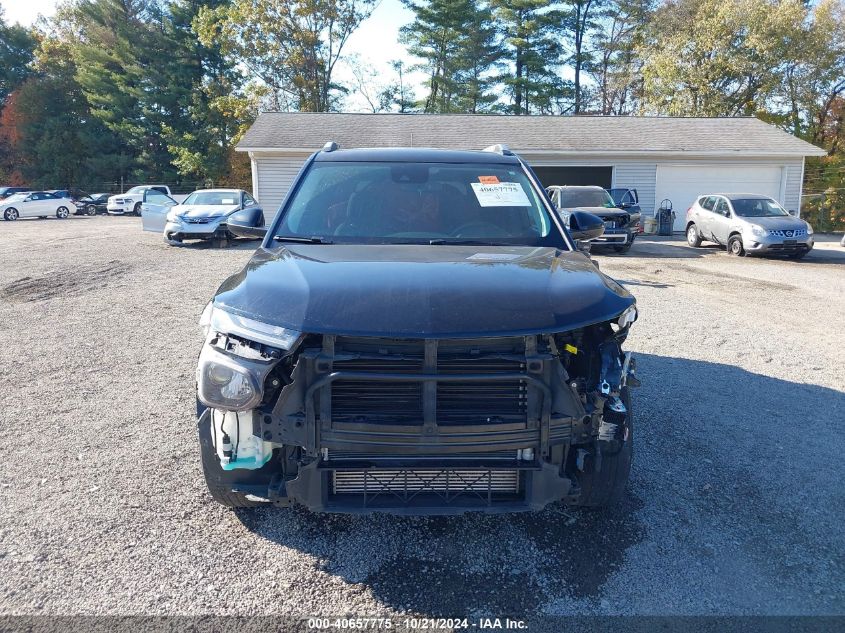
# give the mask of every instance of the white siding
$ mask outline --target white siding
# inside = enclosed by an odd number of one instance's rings
[[[785,161],[784,168],[786,170],[785,189],[783,199],[784,207],[788,210],[795,210],[800,212],[803,165],[803,159]]]
[[[652,215],[656,207],[655,192],[657,164],[653,163],[645,163],[622,162],[614,164],[613,187],[618,188],[626,187],[637,190],[640,206],[644,215]]]
[[[307,158],[309,154],[277,155],[255,154],[253,165],[253,180],[255,189],[254,194],[263,208],[267,225],[273,220],[283,200],[295,177]]]

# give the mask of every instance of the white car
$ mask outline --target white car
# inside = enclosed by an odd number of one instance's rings
[[[109,197],[107,204],[107,213],[110,215],[121,215],[130,214],[141,215],[141,207],[145,192],[149,190],[154,190],[162,193],[168,196],[172,196],[171,192],[168,186],[164,185],[143,185],[133,187],[125,193],[116,195]]]
[[[163,233],[165,239],[170,245],[178,244],[187,239],[227,239],[231,236],[227,228],[227,220],[234,212],[250,209],[263,213],[254,197],[244,190],[234,189],[204,189],[195,191],[189,195],[180,203],[156,190],[149,190],[145,193],[141,211],[143,230]]]
[[[57,196],[45,191],[35,191],[15,194],[5,199],[0,202],[0,213],[5,220],[10,221],[20,218],[35,217],[46,218],[51,216],[61,219],[65,219],[77,208],[71,199]]]

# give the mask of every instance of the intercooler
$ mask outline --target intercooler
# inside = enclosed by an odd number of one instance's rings
[[[390,470],[369,469],[365,470],[333,470],[332,488],[334,494],[363,494],[371,497],[383,493],[390,493],[404,498],[423,493],[437,493],[449,497],[470,493],[485,495],[496,493],[506,493],[515,494],[519,492],[519,470],[513,469],[492,470],[460,469],[436,469]]]

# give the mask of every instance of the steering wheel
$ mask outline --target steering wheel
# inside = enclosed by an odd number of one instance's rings
[[[473,238],[500,237],[512,237],[512,235],[499,226],[488,222],[480,221],[473,221],[464,224],[453,230],[451,234],[453,237],[460,238],[466,237]],[[465,234],[466,230],[479,229],[481,230],[474,233],[471,231],[469,235]]]

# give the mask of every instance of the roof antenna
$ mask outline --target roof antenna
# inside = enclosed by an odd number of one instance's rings
[[[509,156],[514,154],[506,144],[499,143],[486,147],[483,151],[487,152],[491,152]]]
[[[339,149],[339,145],[334,141],[328,141],[323,146],[321,151],[326,152],[332,152]]]

